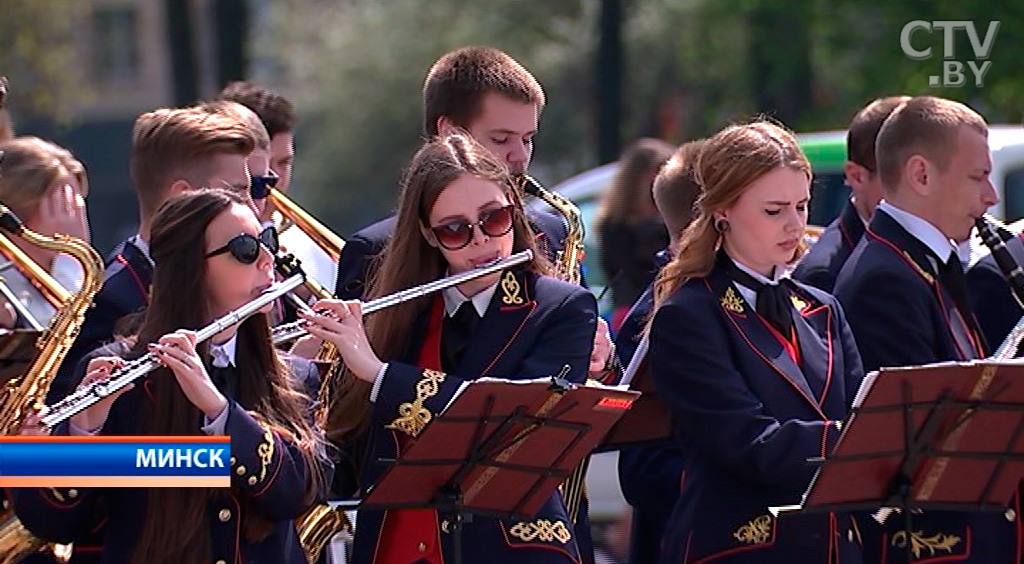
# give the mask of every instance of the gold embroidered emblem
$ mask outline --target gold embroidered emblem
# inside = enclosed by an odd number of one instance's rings
[[[519,282],[512,272],[507,271],[501,282],[501,287],[503,294],[502,302],[507,305],[522,305],[523,299],[520,295],[521,287]]]
[[[793,304],[797,311],[803,311],[807,307],[808,303],[796,295],[792,295],[791,300]]]
[[[429,369],[423,371],[423,377],[416,384],[416,397],[413,401],[400,404],[398,408],[399,417],[392,421],[386,428],[399,430],[413,437],[417,436],[432,419],[432,414],[423,406],[426,401],[438,393],[440,384],[446,378],[444,373]]]
[[[731,286],[726,289],[726,290],[720,301],[722,306],[728,310],[737,313],[744,313],[743,300],[739,297]]]
[[[922,550],[927,550],[929,556],[935,556],[937,551],[943,551],[947,553],[952,553],[953,548],[961,541],[960,537],[955,535],[944,533],[938,533],[926,538],[921,530],[910,534],[911,552],[915,558],[920,558]],[[895,547],[900,548],[906,548],[907,544],[907,536],[906,531],[898,531],[892,538],[891,544]]]
[[[736,539],[743,543],[756,545],[768,542],[771,535],[771,515],[763,515],[757,517],[753,520],[737,529],[733,534]]]
[[[264,438],[265,440],[258,445],[257,449],[257,453],[261,461],[261,468],[258,479],[261,483],[265,479],[269,467],[271,463],[274,451],[274,438],[272,433],[269,429],[265,431]]]
[[[67,501],[63,493],[59,489],[52,487],[47,488],[55,499],[61,502],[65,502]]]
[[[902,251],[905,258],[912,266],[918,273],[921,276],[926,280],[929,285],[934,284],[935,280],[933,276],[928,272],[921,267],[911,256],[907,251]]]
[[[565,523],[557,520],[553,522],[546,519],[539,519],[532,522],[519,522],[512,526],[509,532],[514,536],[525,542],[530,542],[536,540],[547,542],[556,541],[566,545],[572,538],[571,533]]]

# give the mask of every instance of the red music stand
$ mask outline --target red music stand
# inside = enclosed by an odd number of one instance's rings
[[[673,439],[669,411],[652,383],[649,368],[649,364],[646,357],[649,343],[646,337],[640,342],[623,376],[621,384],[641,393],[630,410],[623,415],[612,427],[596,448],[595,452],[615,451],[627,447],[665,442]]]
[[[461,523],[477,514],[525,520],[535,514],[554,491],[633,403],[639,393],[598,385],[579,386],[556,377],[535,380],[517,381],[484,378],[470,382],[445,411],[427,426],[398,460],[384,460],[392,465],[364,497],[362,506],[377,508],[433,508],[453,516],[454,563],[461,563]]]
[[[1003,511],[1024,474],[1024,362],[977,361],[964,363],[943,363],[913,367],[883,369],[866,377],[835,449],[817,473],[803,499],[802,510],[856,510],[892,507],[901,508],[909,538],[912,510]]]

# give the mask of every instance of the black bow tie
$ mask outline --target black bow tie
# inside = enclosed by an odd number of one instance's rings
[[[748,273],[736,266],[731,259],[726,258],[726,268],[731,278],[737,283],[756,291],[756,312],[767,321],[787,339],[791,337],[793,326],[793,314],[792,293],[786,282],[782,281],[776,284],[768,284],[760,282]]]

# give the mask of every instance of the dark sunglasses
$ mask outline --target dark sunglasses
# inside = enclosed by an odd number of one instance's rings
[[[269,193],[270,188],[275,188],[280,177],[272,170],[268,170],[268,174],[263,176],[251,176],[251,195],[254,200],[259,200],[267,198]]]
[[[231,239],[223,246],[210,252],[205,257],[209,258],[224,253],[229,253],[237,260],[243,264],[252,264],[259,258],[260,246],[265,247],[272,255],[276,255],[279,249],[277,231],[272,225],[260,232],[258,237],[248,234],[241,234]]]
[[[439,244],[447,250],[457,250],[465,247],[472,241],[474,228],[478,225],[482,233],[490,237],[499,237],[505,235],[512,229],[514,205],[510,204],[503,207],[483,212],[476,222],[455,221],[431,228]]]

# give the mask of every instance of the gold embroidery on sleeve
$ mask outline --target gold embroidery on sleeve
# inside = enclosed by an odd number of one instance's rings
[[[917,531],[910,534],[911,551],[915,558],[920,558],[922,550],[927,550],[929,556],[935,556],[937,551],[943,551],[947,553],[952,553],[953,548],[960,543],[960,537],[955,535],[944,533],[938,533],[929,537],[925,537],[923,531]],[[899,531],[893,535],[891,543],[893,547],[902,548],[906,548],[907,544],[907,536],[906,531]]]
[[[400,404],[398,408],[399,417],[392,421],[386,428],[399,430],[413,437],[417,436],[432,419],[432,414],[423,406],[426,401],[438,393],[440,384],[446,378],[444,373],[428,369],[423,371],[423,376],[416,384],[416,397],[413,401]]]
[[[768,542],[771,535],[771,515],[763,515],[757,517],[753,520],[737,529],[732,535],[741,542],[748,544],[762,544]]]
[[[501,288],[504,295],[502,299],[503,303],[507,305],[522,305],[523,299],[520,295],[521,287],[513,272],[508,271],[503,278],[501,284]]]
[[[270,466],[274,451],[274,438],[272,433],[269,429],[265,431],[264,437],[265,441],[260,443],[257,448],[257,453],[261,460],[261,467],[259,475],[259,482],[262,482],[266,477],[269,466]]]
[[[530,542],[536,540],[548,542],[557,541],[562,544],[566,544],[570,541],[572,537],[571,533],[565,523],[557,520],[553,522],[546,519],[539,519],[532,522],[518,522],[510,528],[509,533],[525,542]]]

